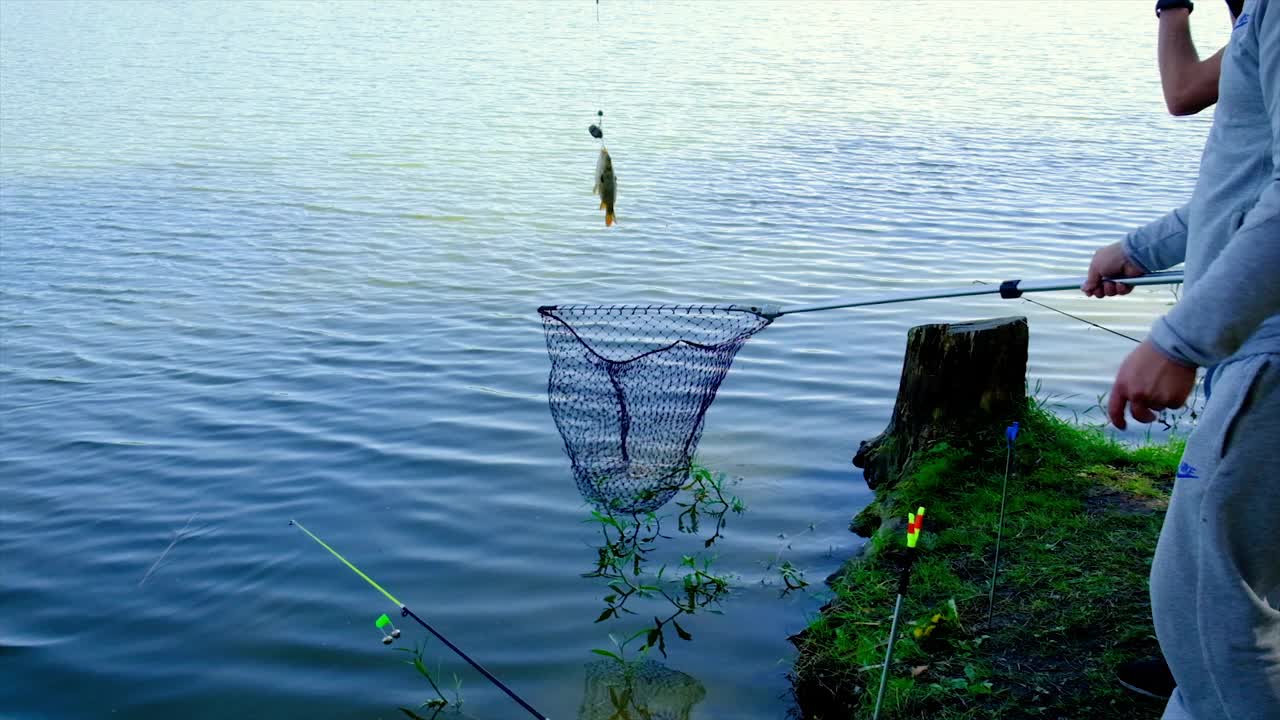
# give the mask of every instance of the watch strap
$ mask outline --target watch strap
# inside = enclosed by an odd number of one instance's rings
[[[1194,5],[1192,0],[1157,0],[1155,7],[1156,16],[1159,17],[1162,10],[1175,9],[1186,9],[1189,13],[1194,11]]]

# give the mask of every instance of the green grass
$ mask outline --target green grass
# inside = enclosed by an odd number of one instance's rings
[[[797,698],[811,720],[870,718],[887,641],[908,510],[927,506],[925,529],[904,610],[882,717],[948,720],[961,718],[1158,717],[1160,706],[1125,693],[1111,678],[1118,663],[1158,652],[1150,622],[1147,575],[1182,444],[1178,441],[1133,450],[1107,439],[1101,430],[1070,425],[1031,403],[1018,439],[1017,472],[1010,480],[993,622],[988,626],[986,611],[1005,457],[1002,429],[964,449],[941,443],[914,460],[912,468],[857,521],[865,527],[868,515],[902,519],[871,538],[869,552],[832,580],[833,600],[797,641],[801,651],[793,673]],[[951,600],[957,610],[926,637],[913,637],[912,628],[947,610]]]

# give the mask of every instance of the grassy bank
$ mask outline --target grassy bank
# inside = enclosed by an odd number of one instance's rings
[[[1112,678],[1119,662],[1157,653],[1149,612],[1147,575],[1181,449],[1180,441],[1132,450],[1107,440],[1100,431],[1072,425],[1033,405],[1028,411],[1018,442],[1018,474],[1011,479],[993,621],[987,624],[987,600],[1005,460],[1003,428],[967,441],[967,448],[940,443],[914,459],[898,484],[878,494],[876,511],[903,521],[874,535],[864,559],[852,562],[831,581],[834,599],[796,641],[801,651],[794,672],[796,696],[808,719],[825,720],[870,717],[887,640],[905,534],[905,515],[918,504],[927,506],[925,530],[904,608],[883,718],[1158,718],[1159,706],[1121,690]]]

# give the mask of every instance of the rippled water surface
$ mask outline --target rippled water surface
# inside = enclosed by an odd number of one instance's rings
[[[427,685],[381,643],[371,623],[386,602],[286,523],[295,516],[336,546],[553,718],[591,717],[590,652],[646,618],[595,624],[606,590],[580,575],[595,566],[595,538],[546,404],[548,361],[536,307],[543,303],[657,301],[809,303],[885,291],[1081,273],[1093,248],[1178,203],[1189,192],[1209,119],[1165,116],[1154,69],[1154,21],[1147,3],[994,4],[906,3],[599,3],[527,3],[1,3],[0,9],[0,714],[14,718],[389,718],[428,697]],[[906,329],[915,324],[1026,313],[1032,325],[1031,378],[1080,412],[1104,389],[1130,343],[1025,303],[967,299],[785,317],[746,344],[707,419],[702,462],[735,478],[747,512],[730,520],[715,566],[738,577],[722,615],[699,614],[685,625],[696,639],[668,646],[695,718],[780,718],[788,709],[789,635],[822,603],[817,583],[860,543],[845,527],[870,496],[849,461],[859,441],[880,431],[892,407]],[[1166,289],[1101,303],[1063,293],[1037,298],[1130,333],[1141,333],[1172,298]],[[607,230],[590,190],[597,146],[584,130],[600,108],[619,179],[618,226]],[[436,644],[427,657],[460,678],[468,717],[513,718],[521,710]],[[1227,37],[1226,10],[1208,2],[1194,17],[1203,51]],[[815,592],[780,599],[776,566],[784,559],[805,570]]]

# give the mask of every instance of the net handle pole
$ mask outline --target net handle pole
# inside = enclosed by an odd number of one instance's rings
[[[1043,292],[1076,289],[1082,286],[1086,279],[1079,277],[1066,278],[1026,280],[1007,280],[997,285],[976,285],[911,293],[901,293],[854,301],[783,309],[765,315],[771,319],[786,315],[837,309],[869,306],[935,299],[996,294],[1006,299],[1017,298],[1028,292]],[[1107,280],[1132,286],[1175,284],[1183,282],[1183,271],[1165,271],[1132,278],[1108,278]]]

